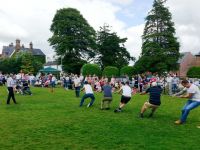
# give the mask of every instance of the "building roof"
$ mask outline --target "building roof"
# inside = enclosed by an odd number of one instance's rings
[[[200,56],[200,52],[195,55],[196,56]]]
[[[8,56],[9,58],[14,51],[15,51],[15,47],[13,46],[3,46],[2,54]],[[39,56],[37,55],[41,56],[45,56],[45,55],[42,51],[41,49],[37,49],[33,48],[31,51],[32,51],[32,54],[36,56],[36,55]],[[23,52],[27,51],[30,51],[30,49],[29,48],[25,48],[21,47],[20,50],[21,51],[25,51]]]
[[[15,49],[15,47],[5,46],[3,46],[2,55],[10,56],[14,51]]]

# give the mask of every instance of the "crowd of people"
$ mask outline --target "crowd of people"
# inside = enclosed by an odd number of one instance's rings
[[[94,92],[103,92],[103,97],[101,101],[101,110],[109,110],[111,103],[113,99],[113,93],[121,93],[121,99],[118,107],[113,112],[118,113],[122,111],[122,110],[131,99],[133,94],[140,93],[141,95],[149,93],[149,100],[144,103],[139,114],[139,118],[143,118],[145,111],[149,108],[153,109],[152,110],[148,117],[152,117],[157,109],[161,104],[161,95],[163,91],[171,96],[178,96],[181,98],[187,98],[189,99],[183,108],[181,118],[174,123],[177,124],[184,124],[190,111],[200,105],[200,97],[199,82],[192,82],[188,80],[180,80],[176,74],[168,74],[167,77],[156,75],[148,74],[136,75],[131,78],[127,76],[119,77],[114,77],[114,76],[110,78],[104,77],[99,78],[98,76],[94,75],[90,75],[86,76],[74,74],[61,74],[58,80],[55,75],[49,74],[42,74],[35,76],[32,74],[26,74],[21,73],[17,74],[12,74],[6,75],[0,74],[0,85],[7,85],[8,93],[7,104],[10,104],[11,97],[13,101],[16,105],[17,104],[14,93],[20,93],[24,95],[33,95],[30,88],[31,86],[42,87],[50,87],[52,93],[56,85],[60,84],[60,86],[67,90],[71,89],[75,91],[75,96],[80,98],[80,92],[84,90],[86,92],[81,99],[79,107],[83,107],[85,99],[90,98],[91,100],[87,107],[91,107],[95,101],[95,97]],[[183,96],[184,91],[189,94]]]

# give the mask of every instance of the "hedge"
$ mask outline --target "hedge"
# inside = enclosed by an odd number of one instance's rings
[[[120,74],[121,76],[126,75],[128,75],[130,77],[134,75],[135,74],[135,70],[133,66],[125,66],[120,69]]]
[[[103,76],[105,76],[111,78],[112,76],[116,76],[114,77],[119,76],[119,69],[116,67],[112,66],[108,66],[104,68],[103,72]]]
[[[85,76],[90,75],[94,75],[94,74],[98,76],[101,76],[102,73],[100,67],[96,64],[85,64],[85,66],[84,64],[81,70],[81,71],[84,77]]]
[[[200,67],[192,67],[188,70],[187,75],[190,79],[191,78],[200,78]]]

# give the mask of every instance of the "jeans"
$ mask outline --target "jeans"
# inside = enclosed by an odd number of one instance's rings
[[[69,81],[65,81],[64,84],[64,88],[67,89],[68,89]]]
[[[178,84],[172,84],[172,93],[175,94],[176,93],[178,88],[177,85]]]
[[[80,85],[79,87],[75,87],[75,91],[76,97],[79,97],[80,95]]]
[[[52,88],[55,88],[55,81],[52,81],[51,84]]]
[[[188,100],[186,104],[185,105],[182,110],[182,114],[181,119],[180,117],[181,122],[185,122],[190,111],[191,110],[199,106],[200,104],[200,102],[192,100]]]
[[[94,104],[95,99],[94,94],[85,94],[82,98],[80,104],[80,108],[83,104],[85,99],[87,98],[91,98],[91,101],[89,106],[92,106],[93,102]]]

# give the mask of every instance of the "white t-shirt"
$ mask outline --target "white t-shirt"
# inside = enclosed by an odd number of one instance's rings
[[[187,92],[190,93],[194,94],[193,95],[191,99],[191,100],[198,101],[200,102],[200,91],[198,87],[199,86],[197,86],[193,84],[191,84],[190,88],[187,88]]]
[[[76,78],[75,77],[74,82],[75,87],[79,87],[81,85],[80,82],[81,84],[80,78]]]
[[[7,87],[13,87],[14,85],[14,81],[10,76],[7,80]]]
[[[132,90],[131,89],[128,85],[124,85],[126,86],[122,86],[122,95],[127,97],[131,97]]]
[[[55,83],[56,79],[53,75],[52,80],[53,83],[54,81]]]
[[[173,78],[170,76],[171,77],[167,77],[167,79],[166,79],[168,83],[171,83]]]
[[[93,94],[93,91],[91,85],[87,84],[84,85],[85,91],[85,93],[88,94]]]
[[[19,74],[17,74],[16,77],[17,80],[20,80],[21,79],[21,75]]]

